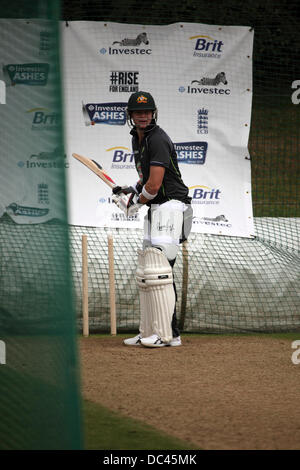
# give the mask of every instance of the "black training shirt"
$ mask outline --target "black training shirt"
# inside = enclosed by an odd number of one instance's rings
[[[165,172],[162,184],[156,197],[147,203],[147,205],[154,204],[161,204],[172,199],[178,200],[188,204],[192,201],[188,194],[190,189],[183,183],[178,165],[176,152],[173,144],[166,132],[157,125],[152,124],[146,128],[142,142],[140,145],[136,127],[131,130],[132,140],[132,145],[135,161],[136,168],[140,177],[140,182],[144,185],[149,178],[150,172],[150,166],[161,166],[165,168]]]

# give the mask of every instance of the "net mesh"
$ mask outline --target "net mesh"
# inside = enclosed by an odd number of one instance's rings
[[[215,2],[190,1],[184,2],[175,0],[171,2],[145,1],[141,12],[140,2],[132,0],[106,1],[101,2],[74,0],[63,4],[62,18],[67,21],[82,20],[105,21],[134,24],[169,24],[175,22],[186,22],[225,25],[246,25],[254,28],[253,81],[253,105],[249,144],[252,172],[252,193],[256,232],[256,238],[252,240],[231,237],[191,234],[188,241],[179,253],[174,269],[178,298],[177,307],[180,325],[184,331],[202,332],[245,331],[283,331],[300,330],[299,277],[299,161],[300,140],[299,136],[300,108],[294,82],[300,79],[300,62],[299,55],[300,39],[296,1],[284,1],[246,2],[235,0],[221,0],[216,8]],[[81,234],[88,234],[89,258],[89,309],[91,329],[109,331],[109,311],[107,233],[106,229],[72,226],[71,231],[72,258],[78,322],[81,327]],[[138,230],[110,229],[114,237],[117,315],[118,330],[136,330],[139,322],[139,308],[138,293],[134,278],[136,266],[136,251],[142,245],[142,233]]]
[[[144,1],[142,18],[140,1],[94,1],[74,0],[62,2],[61,20],[85,20],[148,24],[169,24],[177,21],[225,25],[248,25],[254,28],[253,81],[253,105],[249,144],[252,172],[252,191],[256,233],[255,239],[203,235],[192,233],[179,254],[174,269],[178,297],[177,308],[180,325],[183,331],[199,332],[248,331],[286,331],[299,330],[300,324],[299,284],[299,120],[300,108],[294,82],[300,79],[300,61],[299,57],[300,35],[297,25],[297,1],[246,2],[229,0],[218,2],[218,8],[211,2],[194,1],[165,3]],[[107,237],[108,230],[104,228],[69,226],[69,235],[73,287],[78,330],[82,327],[82,280],[81,235],[88,234],[89,272],[89,319],[91,331],[110,331]],[[7,310],[16,289],[11,280],[19,270],[11,267],[12,275],[7,270],[6,265],[13,266],[12,259],[17,258],[22,263],[24,237],[39,246],[43,255],[35,258],[35,276],[39,273],[38,265],[50,271],[42,292],[51,292],[57,283],[57,274],[49,261],[54,256],[57,245],[56,238],[62,227],[57,223],[18,227],[5,215],[0,222],[0,240],[10,239],[10,255],[6,254],[6,263],[2,269],[5,288],[1,294]],[[136,250],[141,247],[143,234],[140,230],[109,229],[114,238],[117,315],[118,331],[137,330],[139,322],[139,300],[135,280]],[[20,307],[18,315],[26,317],[26,306],[33,301],[28,298]],[[24,280],[21,292],[26,290]]]
[[[22,449],[28,450],[69,449],[80,449],[82,444],[78,373],[77,367],[75,310],[73,306],[64,174],[62,165],[53,176],[51,197],[61,216],[60,224],[33,226],[15,224],[6,213],[1,219],[0,226],[0,385],[0,450]],[[27,119],[27,110],[36,106],[48,106],[57,113],[61,112],[58,52],[58,31],[59,5],[57,1],[40,0],[32,3],[13,1],[1,3],[1,55],[4,65],[45,62],[49,65],[51,72],[47,86],[35,86],[35,82],[22,83],[6,84],[6,95],[1,96],[0,111],[1,115],[0,154],[1,167],[0,182],[1,209],[19,183],[18,174],[21,165],[12,166],[12,162],[32,152],[32,141],[37,152],[43,152],[47,145],[61,146],[63,139],[61,126],[57,126],[51,133],[32,132]],[[51,40],[46,49],[42,47],[41,38],[45,31]],[[24,171],[22,184],[30,186],[32,182]],[[40,170],[41,183],[47,176],[47,170]],[[21,209],[27,213],[33,209],[23,205]],[[36,56],[37,52],[45,54],[42,60]]]
[[[192,233],[180,251],[174,269],[178,298],[177,305],[180,327],[185,332],[200,332],[293,331],[299,329],[299,220],[295,218],[275,218],[262,217],[255,219],[256,239],[244,239]],[[135,284],[136,252],[142,246],[143,232],[137,229],[113,229],[71,226],[69,230],[75,306],[79,331],[82,327],[82,266],[81,245],[82,235],[88,235],[88,286],[90,331],[110,331],[108,237],[111,232],[114,240],[114,252],[117,324],[119,332],[137,330],[139,323],[139,293]],[[17,226],[6,216],[0,224],[1,237],[9,241],[3,260],[3,275],[1,279],[4,293],[1,302],[7,312],[12,311],[16,294],[23,299],[16,316],[20,328],[24,328],[22,321],[26,324],[43,325],[49,316],[48,295],[58,293],[63,285],[64,273],[57,265],[48,262],[56,257],[58,244],[63,228],[56,223],[31,226]],[[31,296],[30,278],[34,281],[44,269],[47,262],[47,277],[40,281],[39,311],[36,316],[34,305],[38,298]],[[25,238],[29,251],[34,250],[35,256],[29,278],[27,272],[23,273],[18,267],[23,266],[24,256],[22,248]],[[17,279],[17,288],[11,289],[12,278]]]

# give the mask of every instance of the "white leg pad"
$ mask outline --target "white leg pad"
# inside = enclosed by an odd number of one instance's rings
[[[151,311],[149,308],[149,303],[147,297],[147,287],[145,281],[144,271],[145,261],[145,256],[144,251],[138,249],[138,265],[136,273],[136,279],[139,290],[140,306],[140,328],[139,326],[140,335],[145,338],[152,334],[152,318]]]
[[[147,295],[148,307],[151,312],[152,320],[152,330],[151,334],[156,334],[161,338],[163,342],[169,343],[172,339],[172,329],[171,325],[175,302],[175,294],[173,284],[173,278],[172,269],[165,255],[158,248],[149,247],[144,251],[145,255],[144,276],[147,289]]]

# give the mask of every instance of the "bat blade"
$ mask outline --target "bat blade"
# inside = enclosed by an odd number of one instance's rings
[[[92,171],[103,181],[111,188],[115,188],[116,184],[105,171],[100,164],[93,160],[75,153],[73,153],[72,156],[79,161],[89,168]]]
[[[112,180],[112,179],[105,171],[100,164],[93,160],[75,153],[73,153],[72,156],[83,164],[93,172],[104,182],[112,189],[118,185]],[[129,196],[122,194],[113,196],[113,202],[122,210],[127,214],[127,210],[129,198]]]

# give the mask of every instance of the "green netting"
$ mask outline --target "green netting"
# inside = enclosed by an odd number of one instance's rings
[[[76,330],[72,290],[69,249],[69,243],[63,166],[58,166],[50,184],[51,203],[56,207],[62,221],[52,229],[34,226],[30,232],[27,225],[17,225],[5,216],[1,222],[0,249],[0,342],[0,449],[78,449],[82,447],[78,370],[75,338]],[[12,161],[31,152],[32,141],[37,152],[43,152],[48,145],[60,147],[63,141],[62,129],[59,124],[50,132],[34,132],[26,122],[28,109],[48,105],[57,115],[61,114],[58,50],[58,31],[59,3],[53,0],[39,0],[32,3],[12,1],[1,3],[1,66],[10,65],[9,72],[18,64],[36,63],[47,63],[50,71],[47,84],[43,80],[38,87],[35,79],[43,76],[31,74],[30,65],[26,65],[29,79],[27,83],[13,83],[5,88],[1,77],[2,90],[7,92],[1,96],[0,111],[1,115],[0,152],[1,167],[0,184],[1,205],[14,193],[18,184],[30,189],[31,183],[24,171],[21,182],[19,175],[23,168],[19,165],[12,166]],[[47,169],[41,169],[39,192],[41,197],[45,187],[43,182],[47,175]],[[51,39],[44,48],[42,38],[44,33]],[[23,212],[35,214],[25,203],[22,207]],[[34,71],[49,70],[39,65]],[[47,202],[42,196],[40,203]]]
[[[253,104],[249,146],[251,158],[253,199],[256,233],[255,239],[192,234],[187,244],[179,254],[175,267],[175,276],[178,294],[177,310],[181,326],[184,331],[202,332],[245,331],[289,331],[300,330],[299,275],[299,139],[300,105],[295,82],[300,80],[300,35],[298,25],[296,1],[243,2],[231,0],[216,2],[193,1],[181,2],[175,0],[171,2],[145,1],[142,5],[134,0],[100,1],[74,0],[62,3],[61,20],[91,20],[146,24],[169,24],[177,21],[225,25],[248,25],[254,27],[253,83]],[[69,236],[78,331],[82,325],[81,235],[88,234],[89,262],[89,314],[91,331],[110,331],[107,243],[107,229],[71,226]],[[138,293],[134,278],[136,266],[136,250],[141,247],[142,235],[140,230],[110,229],[114,237],[117,315],[118,331],[136,330],[139,322],[139,306]],[[45,260],[37,256],[36,265],[49,266],[48,291],[54,288],[49,259],[54,255],[56,243],[55,238],[63,227],[55,223],[36,226],[16,227],[6,215],[0,222],[0,238],[11,240],[10,257],[16,257],[22,265],[22,237],[26,232],[26,238],[45,250]],[[5,270],[6,283],[5,300],[13,296],[14,289]],[[20,309],[20,317],[27,316],[26,310]]]
[[[299,221],[295,218],[274,218],[262,217],[254,219],[257,236],[254,240],[192,233],[187,244],[179,253],[174,270],[178,296],[177,308],[181,330],[189,332],[299,331]],[[110,331],[110,315],[108,269],[108,234],[112,232],[114,240],[117,324],[119,332],[137,330],[139,323],[139,295],[134,279],[136,267],[136,250],[141,247],[143,235],[142,230],[83,227],[70,226],[70,241],[75,302],[76,306],[78,330],[82,332],[82,273],[81,238],[84,233],[88,238],[89,278],[89,320],[90,331]],[[24,255],[21,248],[25,238],[36,253],[32,275],[43,270],[45,265],[43,254],[47,253],[47,259],[55,258],[57,251],[57,242],[63,229],[58,223],[29,226],[17,226],[7,217],[3,217],[0,224],[0,235],[10,241],[4,259],[4,266],[22,266]],[[19,324],[34,322],[37,329],[36,318],[28,315],[34,301],[26,287],[27,276],[18,271],[18,293],[24,299],[16,317]],[[1,280],[6,293],[1,300],[7,311],[11,311],[15,293],[13,289],[11,276],[16,276],[16,270],[6,268]],[[49,264],[44,289],[55,294],[64,279],[55,265]],[[43,308],[39,318],[39,328],[43,327],[48,315],[47,296],[41,294],[39,301]]]
[[[175,0],[171,2],[149,1],[140,2],[132,0],[106,1],[99,2],[79,0],[63,3],[62,18],[67,21],[76,20],[111,21],[120,23],[153,24],[161,25],[179,22],[251,26],[254,30],[253,77],[253,103],[249,147],[251,157],[253,206],[257,236],[253,241],[231,237],[191,234],[187,245],[179,255],[175,267],[175,273],[178,295],[177,307],[181,326],[185,331],[237,331],[285,331],[300,330],[299,275],[299,209],[300,143],[299,130],[300,116],[299,93],[295,82],[300,80],[300,37],[297,1],[285,1],[245,2],[237,0],[221,0],[217,2],[192,1],[184,2]],[[78,323],[81,327],[81,234],[87,234],[89,242],[89,309],[91,329],[109,330],[108,262],[107,257],[107,230],[88,227],[71,227],[71,243]],[[142,234],[139,230],[108,230],[114,234],[118,330],[137,329],[139,320],[138,294],[134,279],[136,260],[136,249],[141,246]]]

